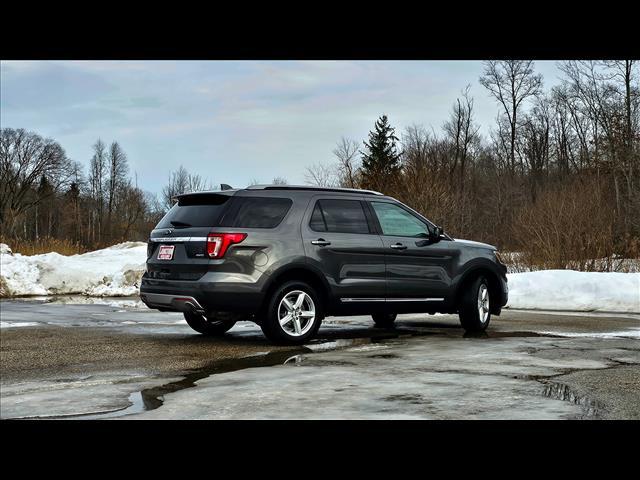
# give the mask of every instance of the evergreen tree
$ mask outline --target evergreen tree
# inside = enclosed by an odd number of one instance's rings
[[[35,216],[34,220],[35,230],[35,238],[38,239],[41,235],[46,236],[50,236],[52,232],[52,214],[56,209],[52,207],[54,202],[55,204],[54,189],[47,177],[43,174],[41,177],[36,193],[38,201],[35,206]]]
[[[363,180],[366,188],[372,188],[378,190],[383,190],[399,172],[401,167],[400,162],[400,154],[397,150],[396,142],[399,140],[395,135],[395,129],[389,125],[387,116],[383,115],[375,122],[375,130],[369,132],[369,141],[364,143],[366,151],[362,153],[362,168]]]

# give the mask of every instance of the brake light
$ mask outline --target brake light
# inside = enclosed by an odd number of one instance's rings
[[[207,238],[207,253],[210,258],[222,258],[226,252],[229,246],[242,242],[247,237],[247,233],[210,233]]]

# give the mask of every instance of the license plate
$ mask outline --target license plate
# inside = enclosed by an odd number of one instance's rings
[[[157,258],[159,260],[171,260],[173,257],[174,250],[175,246],[171,245],[172,246],[162,245],[159,248],[159,250]]]

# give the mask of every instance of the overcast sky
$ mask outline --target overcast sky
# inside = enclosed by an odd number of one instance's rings
[[[97,61],[61,62],[53,61],[7,62],[0,63],[0,123],[2,127],[23,128],[57,140],[72,159],[87,165],[92,155],[91,145],[100,137],[106,144],[116,139],[128,155],[131,172],[137,172],[139,186],[151,192],[159,192],[167,180],[169,173],[180,165],[213,181],[243,187],[254,179],[267,184],[276,176],[284,177],[291,183],[304,183],[305,166],[333,160],[332,151],[341,135],[363,141],[379,115],[386,114],[399,133],[410,124],[419,124],[439,130],[461,90],[469,83],[475,100],[476,118],[486,135],[492,127],[499,108],[478,82],[483,63],[476,61]],[[554,61],[537,61],[534,69],[544,75],[545,89],[558,83],[559,72]]]

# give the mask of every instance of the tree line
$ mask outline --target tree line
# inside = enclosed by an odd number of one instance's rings
[[[93,153],[85,173],[82,164],[69,158],[61,145],[54,140],[24,129],[2,128],[0,132],[0,241],[11,245],[16,249],[32,253],[50,249],[72,253],[105,247],[121,241],[137,240],[144,241],[163,215],[172,207],[176,195],[187,192],[217,189],[211,180],[190,172],[183,166],[170,173],[167,182],[158,194],[143,191],[137,184],[136,176],[131,174],[127,155],[117,140],[107,144],[99,138],[92,147]],[[286,179],[277,176],[271,183],[287,184]],[[252,179],[252,184],[261,182]]]
[[[63,239],[84,249],[107,245],[117,241],[143,238],[162,212],[155,197],[142,191],[130,175],[127,156],[119,143],[115,141],[108,145],[99,140],[93,146],[93,153],[86,175],[80,163],[70,160],[62,147],[56,142],[24,129],[3,128],[0,133],[0,223],[3,240],[9,243],[35,241],[42,239]]]

